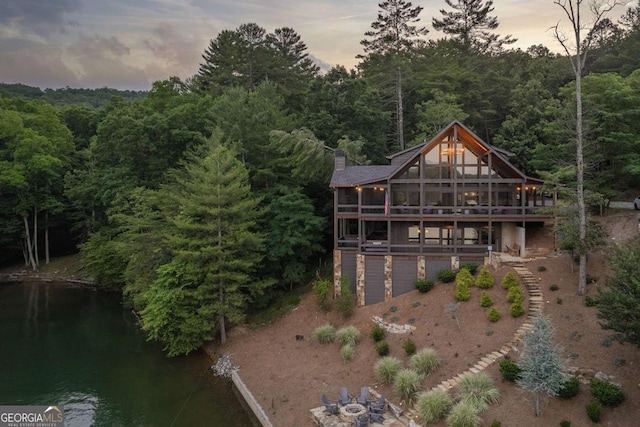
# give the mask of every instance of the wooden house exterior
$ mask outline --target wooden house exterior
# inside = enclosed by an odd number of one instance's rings
[[[360,305],[368,305],[384,301],[415,289],[415,281],[419,278],[435,279],[441,269],[456,269],[461,262],[483,263],[490,252],[510,252],[524,257],[526,227],[532,223],[540,223],[550,218],[549,207],[554,201],[540,192],[542,181],[526,176],[508,161],[508,153],[487,144],[460,122],[454,121],[428,142],[389,156],[390,164],[373,166],[347,166],[344,153],[336,152],[335,168],[330,185],[334,191],[334,289],[339,292],[341,280],[347,277]]]

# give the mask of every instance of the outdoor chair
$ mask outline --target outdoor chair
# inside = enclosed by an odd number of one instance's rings
[[[352,402],[352,397],[349,395],[346,387],[341,387],[339,390],[338,398],[340,405],[344,406]]]
[[[322,395],[322,400],[325,407],[325,412],[327,412],[330,414],[337,414],[339,411],[338,403],[335,401],[330,400],[325,394]]]
[[[370,411],[369,414],[369,421],[372,423],[378,423],[382,424],[384,422],[384,418],[382,414],[374,411]]]
[[[361,386],[361,390],[360,394],[357,399],[357,403],[363,405],[363,406],[367,406],[368,401],[369,397],[369,389],[367,386],[363,386],[362,388]]]
[[[385,396],[381,395],[377,402],[371,402],[369,406],[369,410],[372,412],[380,413],[384,412],[385,404]]]
[[[365,427],[369,425],[369,417],[367,416],[360,416],[355,418],[355,427]]]

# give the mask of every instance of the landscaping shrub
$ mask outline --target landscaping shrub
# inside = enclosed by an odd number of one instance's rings
[[[500,321],[501,316],[500,312],[494,307],[492,307],[489,311],[488,315],[488,319],[492,322],[497,322],[499,319]]]
[[[626,399],[622,390],[619,386],[604,380],[593,378],[590,384],[591,393],[596,400],[602,404],[608,406],[613,407],[617,406]]]
[[[488,268],[484,267],[480,270],[480,273],[475,283],[478,288],[483,289],[489,289],[493,287],[495,282],[494,278]]]
[[[519,379],[522,370],[514,360],[506,359],[499,362],[499,368],[500,372],[505,380],[509,381],[514,382]]]
[[[446,391],[437,389],[426,392],[420,393],[417,399],[416,408],[419,417],[422,424],[427,424],[441,419],[447,412],[452,405],[452,400],[450,396]]]
[[[415,354],[417,349],[414,341],[410,339],[407,339],[403,344],[403,348],[408,356],[411,356]]]
[[[482,292],[480,300],[480,305],[483,307],[491,307],[493,304],[494,303],[492,298],[491,297],[487,292],[483,291]]]
[[[414,398],[422,380],[422,376],[414,370],[405,368],[406,369],[400,369],[397,373],[394,380],[394,389],[401,401],[411,402]]]
[[[499,391],[494,385],[490,377],[485,372],[481,372],[473,375],[466,375],[458,382],[457,391],[459,401],[467,403],[477,412],[483,412],[488,409],[490,405],[498,401],[500,396]]]
[[[508,291],[507,298],[508,302],[513,303],[520,303],[524,300],[521,290],[519,286],[511,286]]]
[[[355,304],[355,297],[352,292],[349,282],[349,278],[347,276],[343,276],[341,282],[341,289],[340,294],[335,302],[336,309],[345,319],[350,317],[353,315]]]
[[[501,427],[501,422],[497,420],[495,420],[491,423],[490,427]]]
[[[324,344],[332,343],[335,339],[336,335],[335,327],[330,324],[326,324],[318,327],[314,330],[314,334],[319,343]]]
[[[465,269],[467,269],[470,273],[472,276],[476,276],[475,275],[479,266],[478,264],[474,263],[464,263],[459,266],[459,267],[460,270]]]
[[[416,280],[415,285],[416,289],[422,293],[426,293],[432,289],[435,283],[433,280],[427,279],[420,279]]]
[[[373,325],[371,332],[371,338],[375,341],[373,342],[378,342],[382,341],[385,337],[386,333],[385,329],[380,325],[376,323],[376,324]]]
[[[519,317],[525,314],[525,311],[523,307],[521,302],[517,303],[515,303],[511,304],[510,309],[510,313],[515,319],[515,317]]]
[[[538,272],[542,272],[546,271],[546,267],[541,265],[542,266],[538,266]]]
[[[417,353],[410,357],[409,362],[409,366],[419,374],[424,377],[428,376],[431,373],[438,367],[440,363],[440,359],[435,349],[430,348],[426,348],[421,350]]]
[[[330,300],[329,298],[331,287],[331,282],[327,280],[318,280],[313,284],[313,289],[316,295],[318,304],[322,311],[329,311],[331,308]]]
[[[510,272],[506,274],[502,280],[501,285],[502,289],[508,289],[512,287],[513,286],[518,286],[519,284],[518,280],[514,274]]]
[[[558,397],[565,399],[568,399],[574,397],[578,394],[580,383],[577,377],[572,377],[563,383],[562,387],[558,391]]]
[[[343,346],[348,344],[355,345],[359,341],[360,337],[360,331],[354,326],[349,326],[339,329],[336,333],[336,338]]]
[[[456,276],[455,280],[456,284],[456,288],[454,296],[457,301],[465,301],[469,300],[471,296],[470,287],[474,284],[473,278],[470,273],[468,269],[462,269]]]
[[[343,345],[341,349],[341,354],[343,361],[347,362],[352,360],[355,355],[355,347],[353,344],[349,343],[344,345]]]
[[[390,351],[390,347],[388,343],[385,341],[379,341],[375,343],[376,352],[377,352],[379,356],[383,356],[383,357],[388,355]]]
[[[559,287],[557,284],[554,284],[550,285],[549,289],[552,291],[556,291],[560,288]]]
[[[441,270],[439,271],[437,276],[439,281],[443,282],[444,283],[450,283],[454,281],[456,276],[456,274],[454,271],[445,269],[446,270]]]
[[[601,414],[602,406],[600,402],[596,401],[592,401],[586,405],[586,409],[587,415],[590,420],[595,423],[598,423],[601,419]]]
[[[571,426],[571,422],[567,420],[562,420],[560,423],[560,427],[569,427]]]
[[[374,374],[376,378],[380,381],[385,384],[390,384],[393,382],[396,375],[401,368],[401,363],[398,358],[386,356],[382,358],[377,361],[374,367]]]
[[[598,303],[598,302],[597,298],[587,295],[584,300],[585,306],[590,307],[596,306]]]
[[[482,420],[477,411],[470,403],[461,401],[452,408],[446,420],[448,427],[478,427],[482,424]]]

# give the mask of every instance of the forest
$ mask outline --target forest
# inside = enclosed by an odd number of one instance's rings
[[[34,270],[54,256],[79,250],[90,274],[101,287],[122,292],[124,304],[138,312],[149,338],[163,342],[169,355],[186,354],[218,334],[224,343],[227,323],[241,322],[248,311],[268,306],[275,297],[304,284],[317,274],[321,258],[332,250],[332,193],[329,187],[335,149],[343,150],[354,164],[386,164],[386,156],[428,140],[454,119],[460,120],[488,143],[512,153],[511,161],[528,175],[538,177],[570,191],[576,187],[576,79],[570,51],[559,54],[540,44],[524,50],[510,48],[512,37],[500,34],[491,1],[451,1],[430,23],[447,36],[429,40],[429,30],[420,23],[421,8],[401,0],[380,2],[378,16],[361,42],[364,49],[354,70],[339,65],[323,73],[309,58],[306,45],[294,28],[282,27],[269,32],[254,22],[218,33],[203,53],[200,67],[191,78],[170,77],[154,83],[147,93],[107,89],[40,89],[18,84],[0,84],[0,264],[20,262]],[[585,57],[581,83],[584,155],[584,192],[588,203],[634,196],[640,185],[640,5],[633,6],[615,23],[604,16],[583,38]]]

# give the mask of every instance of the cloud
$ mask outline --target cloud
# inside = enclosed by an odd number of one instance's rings
[[[148,50],[151,56],[145,68],[148,74],[156,80],[163,80],[172,76],[177,76],[183,79],[194,75],[197,71],[197,65],[203,51],[201,44],[202,42],[201,37],[195,37],[193,32],[183,31],[171,23],[161,22],[151,33],[152,37],[144,39],[144,45]]]
[[[81,10],[81,5],[80,0],[3,0],[0,3],[0,24],[5,25],[18,25],[25,33],[34,33],[43,36],[49,35],[55,32],[64,32],[67,25],[77,25],[72,21],[67,21],[63,15]]]

